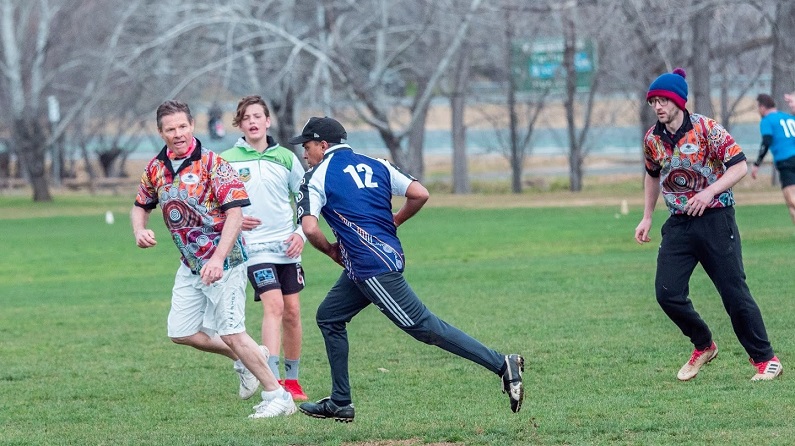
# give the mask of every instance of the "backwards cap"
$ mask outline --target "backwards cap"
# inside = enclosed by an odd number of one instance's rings
[[[326,141],[329,143],[341,143],[346,141],[347,137],[347,132],[341,124],[333,118],[325,117],[311,117],[302,129],[301,134],[289,139],[287,143],[295,145],[302,144],[309,141]]]

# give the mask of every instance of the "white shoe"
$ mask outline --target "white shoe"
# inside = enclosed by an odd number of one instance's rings
[[[287,416],[296,412],[296,407],[290,394],[285,391],[281,397],[278,397],[268,401],[264,400],[259,404],[254,407],[255,412],[248,417],[252,419],[263,418],[268,418],[280,416]]]
[[[240,360],[234,361],[234,370],[238,373],[240,382],[239,391],[239,397],[244,400],[248,399],[255,394],[259,387],[259,381],[243,364]]]
[[[255,394],[259,387],[259,380],[243,365],[242,361],[238,360],[234,362],[234,369],[239,375],[240,382],[239,391],[239,398],[246,400]],[[261,345],[259,347],[267,362],[269,354],[267,347]]]
[[[682,367],[677,374],[677,378],[681,381],[686,381],[696,377],[699,372],[701,367],[713,360],[718,355],[718,349],[716,344],[713,342],[707,349],[701,350],[694,349],[689,360]]]
[[[753,376],[751,380],[754,381],[770,380],[774,379],[783,373],[783,368],[778,358],[775,355],[772,359],[761,363],[755,363],[750,357],[749,360],[753,366],[757,369],[757,373]]]

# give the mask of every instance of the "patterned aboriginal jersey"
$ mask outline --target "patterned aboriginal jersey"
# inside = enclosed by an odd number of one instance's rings
[[[331,228],[340,246],[343,264],[350,279],[357,283],[387,272],[400,272],[404,270],[405,258],[393,218],[391,199],[393,195],[405,196],[406,191],[414,178],[402,172],[388,161],[355,153],[347,144],[340,144],[327,150],[322,161],[306,173],[301,186],[297,211],[299,222],[304,215],[323,216]]]
[[[659,178],[664,200],[671,214],[686,214],[684,207],[690,198],[717,181],[729,167],[740,162],[744,162],[746,158],[741,148],[727,131],[714,120],[698,114],[690,114],[684,109],[684,122],[674,136],[668,133],[664,125],[659,122],[647,131],[644,141],[645,168],[651,177]],[[735,204],[732,190],[729,189],[715,196],[708,207],[713,208],[729,207]]]
[[[181,261],[195,274],[199,274],[202,267],[212,256],[220,239],[226,218],[226,209],[248,206],[250,202],[243,183],[239,180],[233,168],[215,153],[202,147],[199,141],[195,140],[195,149],[174,171],[165,146],[161,151],[145,168],[134,205],[150,211],[160,204],[166,226],[170,230],[174,242],[182,255]],[[224,263],[224,270],[244,263],[247,259],[242,237],[238,236],[234,246]]]

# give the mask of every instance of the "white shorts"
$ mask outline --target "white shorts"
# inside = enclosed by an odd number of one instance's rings
[[[176,274],[172,295],[171,308],[168,316],[167,329],[169,338],[187,337],[202,331],[211,336],[217,334],[222,336],[245,332],[245,305],[247,280],[245,263],[225,271],[221,279],[209,286],[202,283],[199,275],[192,274],[189,268],[182,263]]]

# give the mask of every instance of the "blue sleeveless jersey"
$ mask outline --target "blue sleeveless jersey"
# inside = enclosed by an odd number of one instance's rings
[[[393,219],[392,195],[404,195],[410,183],[416,180],[385,160],[373,158],[354,152],[349,146],[342,144],[328,149],[322,161],[305,174],[300,190],[297,212],[299,222],[304,215],[323,216],[340,245],[343,263],[350,279],[359,282],[387,272],[403,272],[405,259]]]

